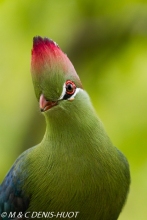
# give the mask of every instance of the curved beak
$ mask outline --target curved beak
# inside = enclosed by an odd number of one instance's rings
[[[43,94],[42,93],[39,100],[39,104],[41,112],[44,112],[48,110],[54,106],[58,105],[57,104],[57,101],[50,101],[46,100]]]

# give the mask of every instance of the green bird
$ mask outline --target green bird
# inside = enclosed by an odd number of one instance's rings
[[[82,86],[80,79],[68,57],[62,51],[56,43],[49,39],[38,36],[33,38],[33,44],[31,64],[31,70],[35,93],[42,113],[45,117],[46,123],[46,131],[43,139],[41,143],[29,149],[20,155],[6,176],[0,187],[0,211],[1,215],[0,219],[28,219],[35,218],[46,219],[46,216],[53,219],[74,218],[81,220],[116,220],[118,217],[125,203],[128,194],[130,182],[130,176],[129,165],[124,155],[113,145],[104,128],[91,103],[89,96]]]

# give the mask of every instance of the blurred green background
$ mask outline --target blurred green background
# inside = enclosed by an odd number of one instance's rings
[[[146,206],[147,198],[147,96],[147,1],[135,0],[120,1],[112,0],[99,0],[95,1],[87,0],[64,0],[60,1],[40,0],[24,1],[1,0],[0,3],[0,109],[0,180],[2,180],[14,161],[21,152],[41,141],[45,130],[45,121],[39,110],[32,84],[30,72],[30,52],[32,45],[32,38],[36,35],[46,36],[55,40],[72,61],[83,83],[84,87],[90,95],[93,103],[109,135],[113,142],[127,157],[129,161],[131,169],[132,181],[130,193],[126,204],[118,220],[143,220],[147,219],[147,210]]]

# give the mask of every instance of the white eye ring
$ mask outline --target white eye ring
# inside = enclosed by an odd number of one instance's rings
[[[63,89],[61,94],[58,100],[62,100],[67,93],[66,90],[66,84],[67,86],[66,81],[63,86]],[[75,92],[72,94],[74,95],[72,95],[68,98],[66,99],[69,100],[73,100],[76,95],[81,89],[79,88],[75,88]]]

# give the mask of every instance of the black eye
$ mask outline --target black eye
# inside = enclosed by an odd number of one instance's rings
[[[66,82],[66,94],[69,95],[73,95],[76,89],[76,84],[75,86],[74,82],[73,82],[69,80],[67,81]]]

